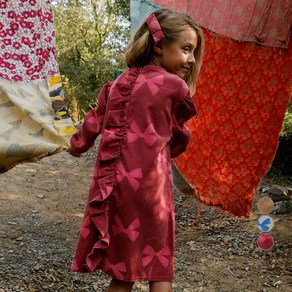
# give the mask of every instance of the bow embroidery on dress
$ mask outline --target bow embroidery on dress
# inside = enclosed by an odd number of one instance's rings
[[[135,121],[134,120],[131,124],[130,128],[132,132],[131,134],[130,131],[127,135],[129,143],[134,142],[139,138],[143,138],[147,144],[151,146],[157,141],[157,137],[155,135],[153,124],[150,124],[142,134],[142,132],[139,127]]]
[[[159,75],[152,78],[147,79],[142,73],[137,80],[134,89],[135,91],[145,84],[146,84],[148,88],[154,97],[158,92],[160,88],[161,90],[161,85],[163,85],[164,81],[164,77]]]
[[[164,248],[158,252],[155,251],[152,246],[148,245],[147,245],[145,249],[143,250],[143,254],[146,255],[146,256],[142,258],[142,262],[144,267],[148,265],[153,259],[156,256],[161,264],[165,269],[169,264],[169,262],[170,250],[168,246]]]
[[[126,266],[124,262],[122,262],[115,264],[111,264],[108,259],[105,259],[105,266],[109,269],[107,270],[111,269],[115,275],[119,277],[124,278],[123,272],[126,272]]]
[[[131,171],[127,172],[124,167],[123,165],[120,165],[118,169],[117,178],[117,182],[119,183],[126,177],[133,190],[136,191],[138,190],[140,186],[140,182],[137,180],[140,179],[143,177],[142,173],[141,168],[137,168]]]
[[[114,219],[116,225],[113,225],[113,234],[116,235],[121,234],[119,233],[124,233],[128,236],[131,241],[135,241],[139,235],[139,233],[136,229],[140,227],[140,222],[138,218],[136,218],[126,229],[124,226],[119,216],[117,214]]]

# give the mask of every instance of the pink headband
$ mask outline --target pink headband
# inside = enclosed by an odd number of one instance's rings
[[[146,22],[148,26],[150,32],[153,38],[155,43],[156,43],[163,39],[165,36],[157,19],[155,14],[153,12],[146,20]]]

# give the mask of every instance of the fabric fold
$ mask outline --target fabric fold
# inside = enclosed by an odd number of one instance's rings
[[[0,173],[7,171],[20,163],[37,161],[46,156],[62,151],[67,148],[70,137],[76,130],[66,107],[58,64],[56,58],[56,47],[52,5],[50,1],[5,0],[0,2],[1,11],[0,24],[0,41],[1,45],[0,56],[0,149]]]
[[[108,225],[109,201],[115,183],[117,167],[123,141],[126,137],[126,132],[124,129],[127,125],[126,117],[128,109],[129,101],[134,84],[139,74],[139,70],[131,70],[126,84],[122,79],[117,79],[114,83],[114,91],[112,87],[104,94],[111,94],[111,98],[107,106],[107,112],[104,118],[103,138],[100,142],[99,149],[99,154],[97,158],[98,164],[98,173],[95,173],[92,181],[87,208],[81,230],[87,224],[94,225],[94,228],[90,228],[89,232],[94,234],[86,234],[86,239],[91,238],[92,243],[88,245],[88,250],[85,251],[86,257],[86,264],[82,264],[83,259],[83,255],[81,255],[79,264],[78,260],[78,255],[72,265],[72,270],[80,272],[93,272],[101,267],[100,257],[102,249],[106,249],[109,245],[110,237],[108,230]],[[84,237],[82,233],[79,236]]]

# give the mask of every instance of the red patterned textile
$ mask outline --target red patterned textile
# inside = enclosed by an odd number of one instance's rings
[[[270,167],[278,145],[278,137],[281,130],[283,119],[292,92],[292,51],[290,38],[291,34],[292,12],[291,0],[253,0],[243,1],[185,0],[181,1],[165,0],[152,0],[148,5],[157,5],[186,13],[205,29],[206,43],[203,63],[194,99],[198,110],[198,115],[194,118],[188,124],[192,132],[192,137],[187,151],[175,160],[179,170],[186,180],[196,188],[198,197],[203,202],[209,205],[218,206],[237,216],[249,216],[251,211],[251,204],[257,185]],[[136,5],[140,11],[134,13],[141,15],[141,21],[144,17],[143,12],[146,7]]]
[[[281,130],[283,119],[292,92],[292,44],[291,40],[288,50],[277,49],[256,45],[252,43],[242,43],[218,36],[205,30],[206,45],[205,50],[204,62],[199,78],[196,94],[194,98],[198,113],[188,124],[192,132],[192,137],[188,150],[175,160],[178,167],[189,183],[195,186],[199,194],[200,200],[209,205],[219,206],[237,216],[250,216],[251,204],[257,185],[268,169],[273,159],[278,143],[278,137]]]
[[[201,26],[218,34],[240,41],[249,41],[261,44],[266,46],[270,46],[282,48],[287,48],[291,32],[292,16],[292,0],[247,0],[243,1],[225,0],[185,0],[181,1],[165,0],[154,0],[153,3],[181,12],[185,12],[189,15]]]
[[[32,80],[45,79],[54,75],[59,75],[59,70],[55,55],[55,35],[51,1],[49,0],[6,0],[0,2],[0,38],[1,42],[0,47],[0,77],[12,81],[24,81],[28,82]]]

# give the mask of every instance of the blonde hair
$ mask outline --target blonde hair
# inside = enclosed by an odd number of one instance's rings
[[[194,53],[195,63],[192,65],[190,70],[184,79],[188,85],[192,94],[195,90],[195,87],[198,75],[201,67],[204,47],[204,38],[202,30],[199,27],[190,17],[185,14],[178,13],[165,8],[161,8],[153,12],[157,19],[165,36],[165,38],[161,40],[162,44],[168,45],[178,40],[180,36],[180,33],[184,31],[190,27],[194,29],[198,38],[197,47]],[[126,61],[128,67],[137,66],[144,66],[150,63],[155,53],[153,46],[154,46],[154,40],[148,28],[146,21],[145,21],[136,32],[125,53]]]

